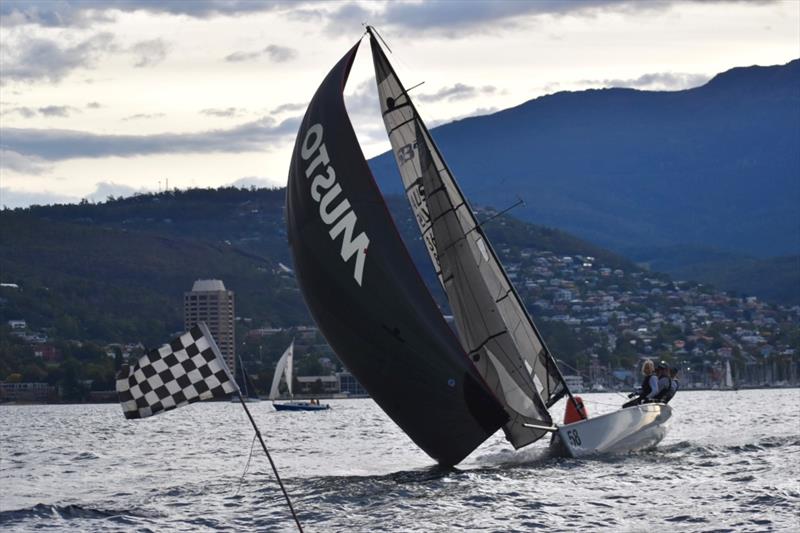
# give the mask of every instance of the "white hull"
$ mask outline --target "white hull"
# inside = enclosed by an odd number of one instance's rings
[[[609,453],[623,453],[653,447],[663,439],[667,431],[672,412],[672,408],[665,404],[644,404],[623,409],[559,427],[551,442],[551,450],[556,454],[572,457],[582,457],[590,455]]]

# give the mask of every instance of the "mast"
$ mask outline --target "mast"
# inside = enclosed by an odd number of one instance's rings
[[[479,235],[476,244],[490,265],[481,271],[484,282],[493,288],[499,283],[504,293],[496,302],[507,297],[513,304],[501,304],[498,308],[506,323],[506,328],[510,335],[515,321],[523,321],[536,340],[527,340],[512,334],[516,345],[525,352],[538,352],[532,364],[522,355],[530,372],[535,372],[539,389],[548,408],[566,394],[578,406],[543,338],[524,305],[516,289],[512,284],[460,187],[452,175],[440,151],[420,117],[414,104],[382,50],[377,40],[385,43],[372,26],[367,26],[367,31],[372,38],[373,52],[382,110],[386,126],[406,189],[407,195],[438,277],[453,305],[453,290],[448,290],[446,280],[442,276],[441,254],[446,252],[457,243],[437,244],[435,220],[453,212],[465,235],[473,231]],[[428,150],[433,160],[434,171],[440,175],[440,180],[428,180],[429,190],[423,187],[425,169],[421,165]],[[441,189],[445,192],[449,206],[435,214],[431,213],[431,200]],[[400,111],[401,118],[390,119],[388,115],[407,107],[411,112]],[[537,370],[537,361],[544,367]],[[419,163],[413,161],[415,154]],[[464,342],[464,333],[459,327]]]

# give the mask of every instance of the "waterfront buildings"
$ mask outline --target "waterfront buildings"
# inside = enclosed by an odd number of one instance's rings
[[[191,291],[184,293],[184,325],[186,330],[190,329],[193,325],[201,321],[205,322],[217,344],[223,357],[233,375],[236,375],[234,292],[226,289],[224,284],[221,280],[207,279],[195,281]]]

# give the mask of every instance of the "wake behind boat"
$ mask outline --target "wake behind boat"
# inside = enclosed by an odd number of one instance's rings
[[[331,407],[327,404],[319,404],[316,400],[308,401],[300,401],[276,402],[280,395],[279,391],[281,382],[285,377],[285,382],[287,387],[289,396],[293,398],[292,387],[293,365],[293,358],[294,340],[285,351],[277,363],[269,396],[276,411],[313,411],[326,410]]]
[[[430,456],[445,466],[458,463],[501,427],[514,448],[522,448],[553,432],[572,455],[628,450],[654,445],[663,438],[671,408],[640,406],[558,427],[548,410],[565,395],[579,409],[558,367],[423,121],[384,53],[373,27],[368,28],[382,115],[408,198],[433,266],[448,299],[459,336],[454,335],[411,260],[362,153],[344,105],[343,92],[359,42],[329,72],[310,103],[299,130],[291,162],[287,192],[287,227],[297,280],[312,316],[336,354],[385,412]]]

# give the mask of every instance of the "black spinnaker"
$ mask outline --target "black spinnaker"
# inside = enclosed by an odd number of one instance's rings
[[[378,404],[418,446],[444,466],[456,464],[507,422],[509,416],[470,360],[445,321],[409,257],[363,155],[344,106],[343,89],[358,48],[358,43],[335,65],[317,90],[302,121],[292,157],[287,188],[287,228],[298,282],[311,313],[332,348]]]

